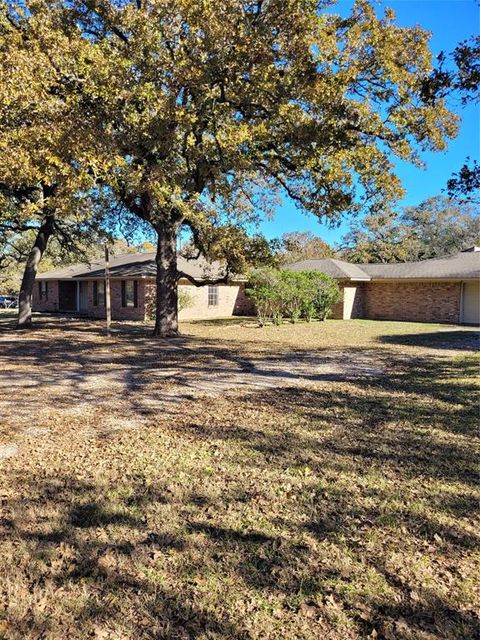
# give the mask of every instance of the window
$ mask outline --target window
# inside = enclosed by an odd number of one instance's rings
[[[219,298],[219,293],[218,286],[216,285],[209,285],[208,288],[208,306],[218,306]]]
[[[122,280],[122,307],[138,307],[138,282],[135,280]]]
[[[48,282],[46,281],[40,281],[39,284],[39,294],[40,300],[48,300]]]
[[[93,288],[94,306],[105,306],[105,282],[102,280],[98,281],[94,281]]]

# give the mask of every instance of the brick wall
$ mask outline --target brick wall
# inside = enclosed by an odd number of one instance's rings
[[[379,319],[409,321],[459,323],[460,317],[461,282],[450,283],[444,282],[367,282],[365,289],[365,317],[372,319]]]
[[[208,306],[208,286],[198,287],[185,283],[179,283],[179,291],[183,291],[189,294],[193,301],[192,305],[182,310],[179,315],[180,320],[207,318],[224,317],[235,315],[250,315],[254,312],[252,302],[245,293],[245,286],[243,283],[236,285],[217,285],[218,289],[218,304],[213,306]]]
[[[113,320],[145,320],[145,284],[143,280],[138,280],[137,299],[138,307],[122,307],[121,284],[121,280],[111,280],[111,308]],[[44,299],[40,300],[39,293],[39,285],[37,281],[34,286],[33,301],[33,307],[34,311],[44,311],[46,312],[59,311],[58,281],[48,281],[48,300]],[[93,285],[93,281],[86,281],[88,303],[86,316],[102,319],[106,317],[105,305],[100,305],[94,306]]]
[[[32,307],[34,311],[44,311],[49,312],[58,311],[58,281],[48,281],[47,288],[48,286],[48,299],[44,298],[40,299],[39,286],[39,282],[35,281],[33,289],[32,302]]]
[[[111,298],[111,310],[112,320],[145,320],[146,311],[145,306],[147,281],[140,279],[137,280],[137,307],[122,307],[122,295],[121,280],[112,279],[110,284]],[[98,318],[105,318],[106,314],[105,305],[100,305],[94,306],[93,286],[93,282],[88,282],[88,314],[93,317]]]
[[[191,284],[186,280],[180,280],[178,287],[179,291],[188,293],[192,300],[192,304],[179,312],[179,320],[226,317],[233,315],[252,315],[254,312],[254,308],[250,298],[245,294],[245,286],[243,283],[236,285],[218,285],[218,305],[212,306],[208,306],[208,286],[197,287]],[[155,284],[153,280],[146,282],[146,289],[145,298],[153,303],[155,295]]]
[[[365,288],[364,283],[352,283],[338,282],[341,295],[339,301],[332,307],[332,311],[330,317],[334,319],[342,319],[361,318],[365,317]]]

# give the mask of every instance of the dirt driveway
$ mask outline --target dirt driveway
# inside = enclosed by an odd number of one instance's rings
[[[174,414],[182,411],[182,404],[200,396],[214,397],[285,386],[306,386],[319,383],[385,376],[391,369],[418,358],[439,358],[472,351],[479,334],[471,329],[439,327],[433,339],[423,328],[418,337],[426,336],[420,347],[404,333],[411,325],[402,325],[403,332],[390,334],[379,330],[395,323],[359,324],[337,323],[275,327],[258,330],[253,323],[244,320],[221,323],[189,323],[184,326],[184,336],[173,340],[153,340],[146,328],[136,324],[119,324],[111,338],[106,338],[100,323],[51,318],[38,321],[33,333],[20,335],[6,329],[0,336],[0,410],[18,430],[42,429],[42,417],[61,410],[65,417],[72,415],[94,415],[97,409],[109,407],[115,417],[93,428],[104,430],[138,426],[156,414]],[[378,345],[378,335],[388,338]]]

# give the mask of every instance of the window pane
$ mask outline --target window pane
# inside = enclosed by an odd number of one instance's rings
[[[105,283],[103,280],[97,282],[97,304],[100,305],[105,305]]]
[[[131,280],[127,280],[125,283],[125,307],[136,307],[136,281]]]
[[[217,306],[218,304],[219,293],[218,290],[218,286],[214,285],[209,285],[208,288],[208,306]]]

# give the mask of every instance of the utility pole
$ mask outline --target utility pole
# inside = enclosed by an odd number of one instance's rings
[[[105,297],[106,319],[106,330],[107,336],[111,335],[110,327],[111,325],[111,308],[110,285],[109,258],[109,249],[107,244],[105,242]]]

